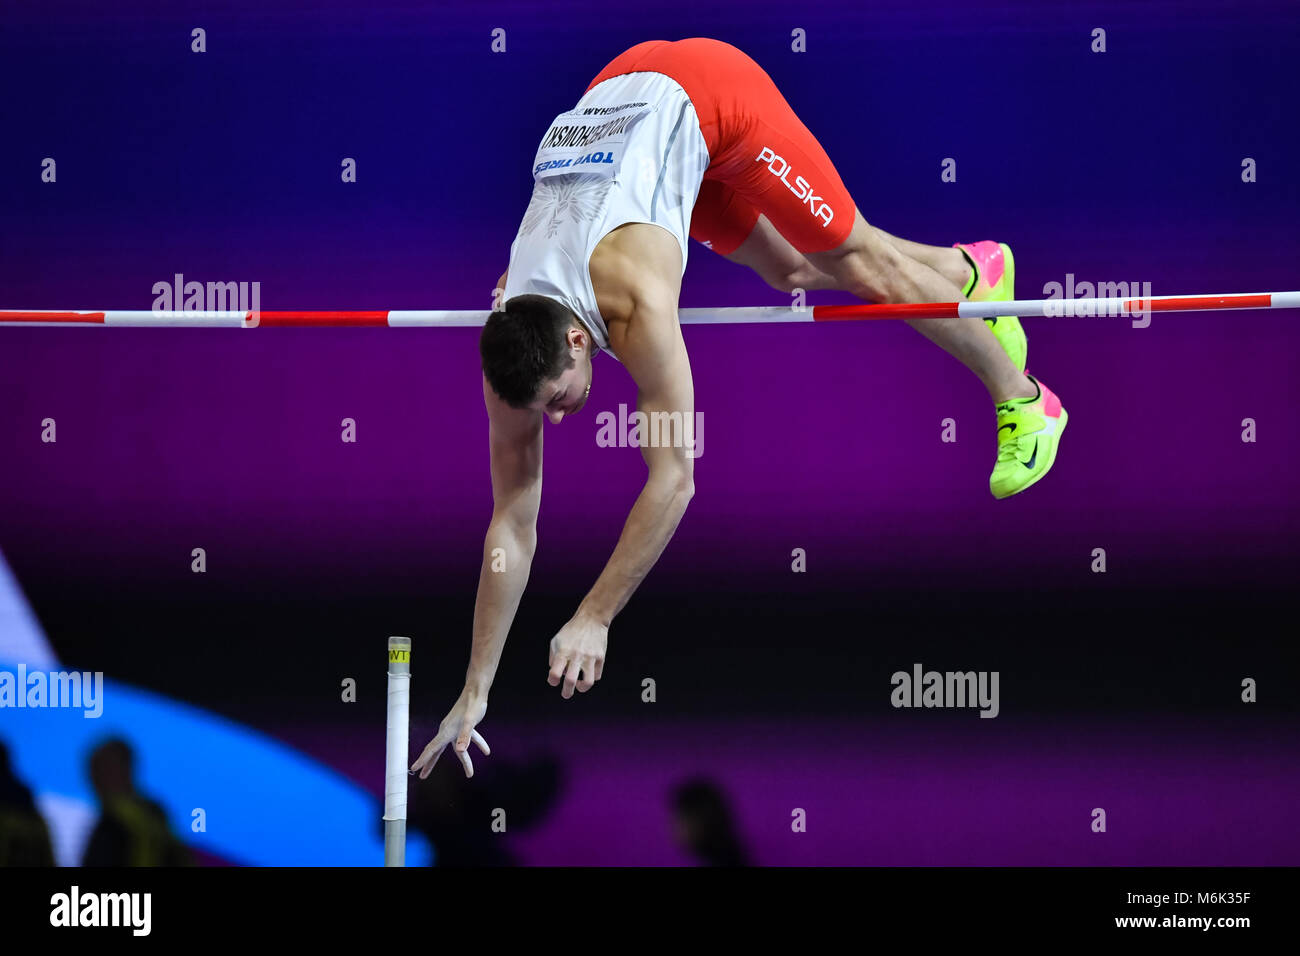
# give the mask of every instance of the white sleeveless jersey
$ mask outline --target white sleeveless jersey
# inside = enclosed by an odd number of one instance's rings
[[[626,223],[654,223],[670,231],[679,242],[684,273],[692,212],[710,156],[693,106],[683,88],[669,76],[653,72],[635,72],[606,79],[586,93],[574,109],[562,114],[550,124],[533,160],[534,191],[511,249],[504,300],[523,294],[539,294],[559,301],[584,321],[601,349],[609,350],[608,329],[598,310],[587,264],[595,247],[610,231]]]

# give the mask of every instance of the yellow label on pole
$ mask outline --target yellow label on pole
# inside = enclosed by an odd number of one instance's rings
[[[410,650],[390,649],[388,652],[388,659],[390,663],[409,663],[410,659]]]

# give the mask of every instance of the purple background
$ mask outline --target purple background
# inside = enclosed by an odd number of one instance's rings
[[[976,379],[901,323],[687,329],[705,437],[694,502],[659,566],[612,632],[609,686],[569,704],[539,683],[546,642],[604,565],[644,473],[635,450],[597,448],[594,413],[636,400],[625,372],[601,357],[587,413],[546,432],[546,485],[531,592],[555,597],[546,607],[526,599],[491,706],[542,737],[571,726],[574,775],[557,819],[588,819],[624,792],[622,817],[652,830],[659,782],[702,761],[738,796],[761,862],[1296,863],[1294,738],[1279,735],[1294,709],[1294,652],[1281,642],[1298,564],[1296,316],[1261,312],[1158,316],[1143,330],[1120,319],[1029,319],[1029,368],[1060,394],[1072,420],[1052,475],[1022,496],[995,503],[986,486],[995,451],[992,409]],[[1013,244],[1021,298],[1066,280],[1151,282],[1153,294],[1294,290],[1300,198],[1294,74],[1300,39],[1292,3],[1006,4],[633,5],[535,4],[130,3],[6,8],[0,42],[0,308],[149,308],[152,283],[172,277],[262,282],[262,308],[486,308],[529,195],[528,161],[541,130],[616,53],[643,39],[714,35],[754,55],[829,152],[867,220],[906,238],[943,245],[991,237]],[[318,647],[319,684],[332,688],[360,636],[410,632],[438,650],[416,706],[433,724],[456,694],[490,498],[474,330],[94,330],[0,329],[0,542],[63,656],[278,731],[289,718],[249,662],[287,632]],[[1057,736],[964,714],[934,723],[933,746],[914,746],[922,714],[881,711],[889,672],[919,659],[939,668],[1020,668],[1035,711],[1071,710]],[[860,788],[908,809],[880,842],[809,839],[798,857],[752,793],[849,819]],[[1233,701],[1242,674],[1272,678],[1254,784],[1210,786],[1209,767],[1253,753],[1193,729]],[[635,753],[608,721],[627,720],[645,673],[694,687],[676,720],[697,722],[720,756],[671,759],[682,733],[649,723]],[[755,276],[692,244],[682,306],[785,303]],[[1106,852],[1063,833],[1063,816],[1132,798],[1146,837]],[[1058,739],[1080,760],[1125,737],[1124,713],[1189,714],[1097,770],[1103,795]],[[184,681],[155,661],[152,643],[178,629],[206,636]],[[623,857],[538,834],[528,862],[610,862]],[[715,696],[755,721],[739,736],[706,715]],[[360,724],[315,704],[321,734],[348,737]],[[824,737],[815,711],[829,694],[847,718]],[[988,765],[965,762],[970,734],[987,733]],[[560,705],[589,711],[589,723],[550,724]],[[672,862],[649,841],[624,861]],[[1125,798],[1122,783],[1143,768],[1152,787]],[[191,548],[207,548],[209,574],[189,573]],[[208,30],[208,54],[189,53],[191,27]],[[339,182],[342,157],[358,159],[359,183]],[[789,573],[792,548],[807,549],[808,575]],[[58,184],[38,181],[43,157],[58,160]],[[339,442],[342,418],[358,421],[358,444]],[[958,159],[958,183],[939,181],[942,158]],[[1088,51],[1094,27],[1107,29],[1109,53]],[[1005,803],[1023,793],[1017,842]],[[38,441],[43,418],[58,421],[57,445]],[[489,52],[492,28],[507,29],[507,54]],[[789,51],[792,28],[808,30],[808,53]],[[1258,183],[1239,180],[1245,156],[1258,160]],[[1088,571],[1096,547],[1109,556],[1105,577]],[[1258,421],[1258,442],[1240,442],[1245,417]],[[946,417],[957,420],[958,442],[939,441]],[[874,657],[859,668],[852,655],[867,637]],[[656,783],[639,792],[631,778],[650,767]]]

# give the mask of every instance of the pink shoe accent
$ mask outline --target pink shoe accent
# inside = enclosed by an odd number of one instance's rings
[[[986,240],[973,243],[956,243],[953,247],[965,250],[975,262],[980,272],[980,281],[988,288],[995,286],[1002,278],[1005,268],[1003,252],[998,242]]]
[[[1048,417],[1059,418],[1061,413],[1062,405],[1058,397],[1041,381],[1034,378],[1042,392],[1042,398],[1044,405],[1043,410],[1043,414]]]

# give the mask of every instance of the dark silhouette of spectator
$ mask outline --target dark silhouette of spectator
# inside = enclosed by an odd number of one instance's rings
[[[128,743],[119,737],[103,741],[92,753],[89,762],[90,777],[101,807],[101,815],[93,831],[82,861],[82,866],[176,866],[193,865],[193,857],[189,850],[171,830],[164,810],[159,804],[136,791],[134,781],[134,755]]]
[[[507,835],[491,830],[494,808],[503,808],[507,813],[508,834],[528,829],[544,818],[554,805],[562,785],[561,767],[555,758],[547,756],[526,764],[513,764],[503,760],[468,780],[458,773],[444,772],[441,765],[425,780],[412,779],[408,826],[426,835],[434,846],[434,865],[439,867],[516,866],[518,861],[506,848]]]
[[[0,741],[0,867],[39,867],[54,866],[55,862],[48,827],[39,812],[29,788],[16,777],[11,767],[8,748]]]
[[[751,865],[738,837],[732,815],[725,796],[717,785],[704,778],[696,778],[674,788],[671,800],[674,834],[680,846],[705,866],[747,866]]]

